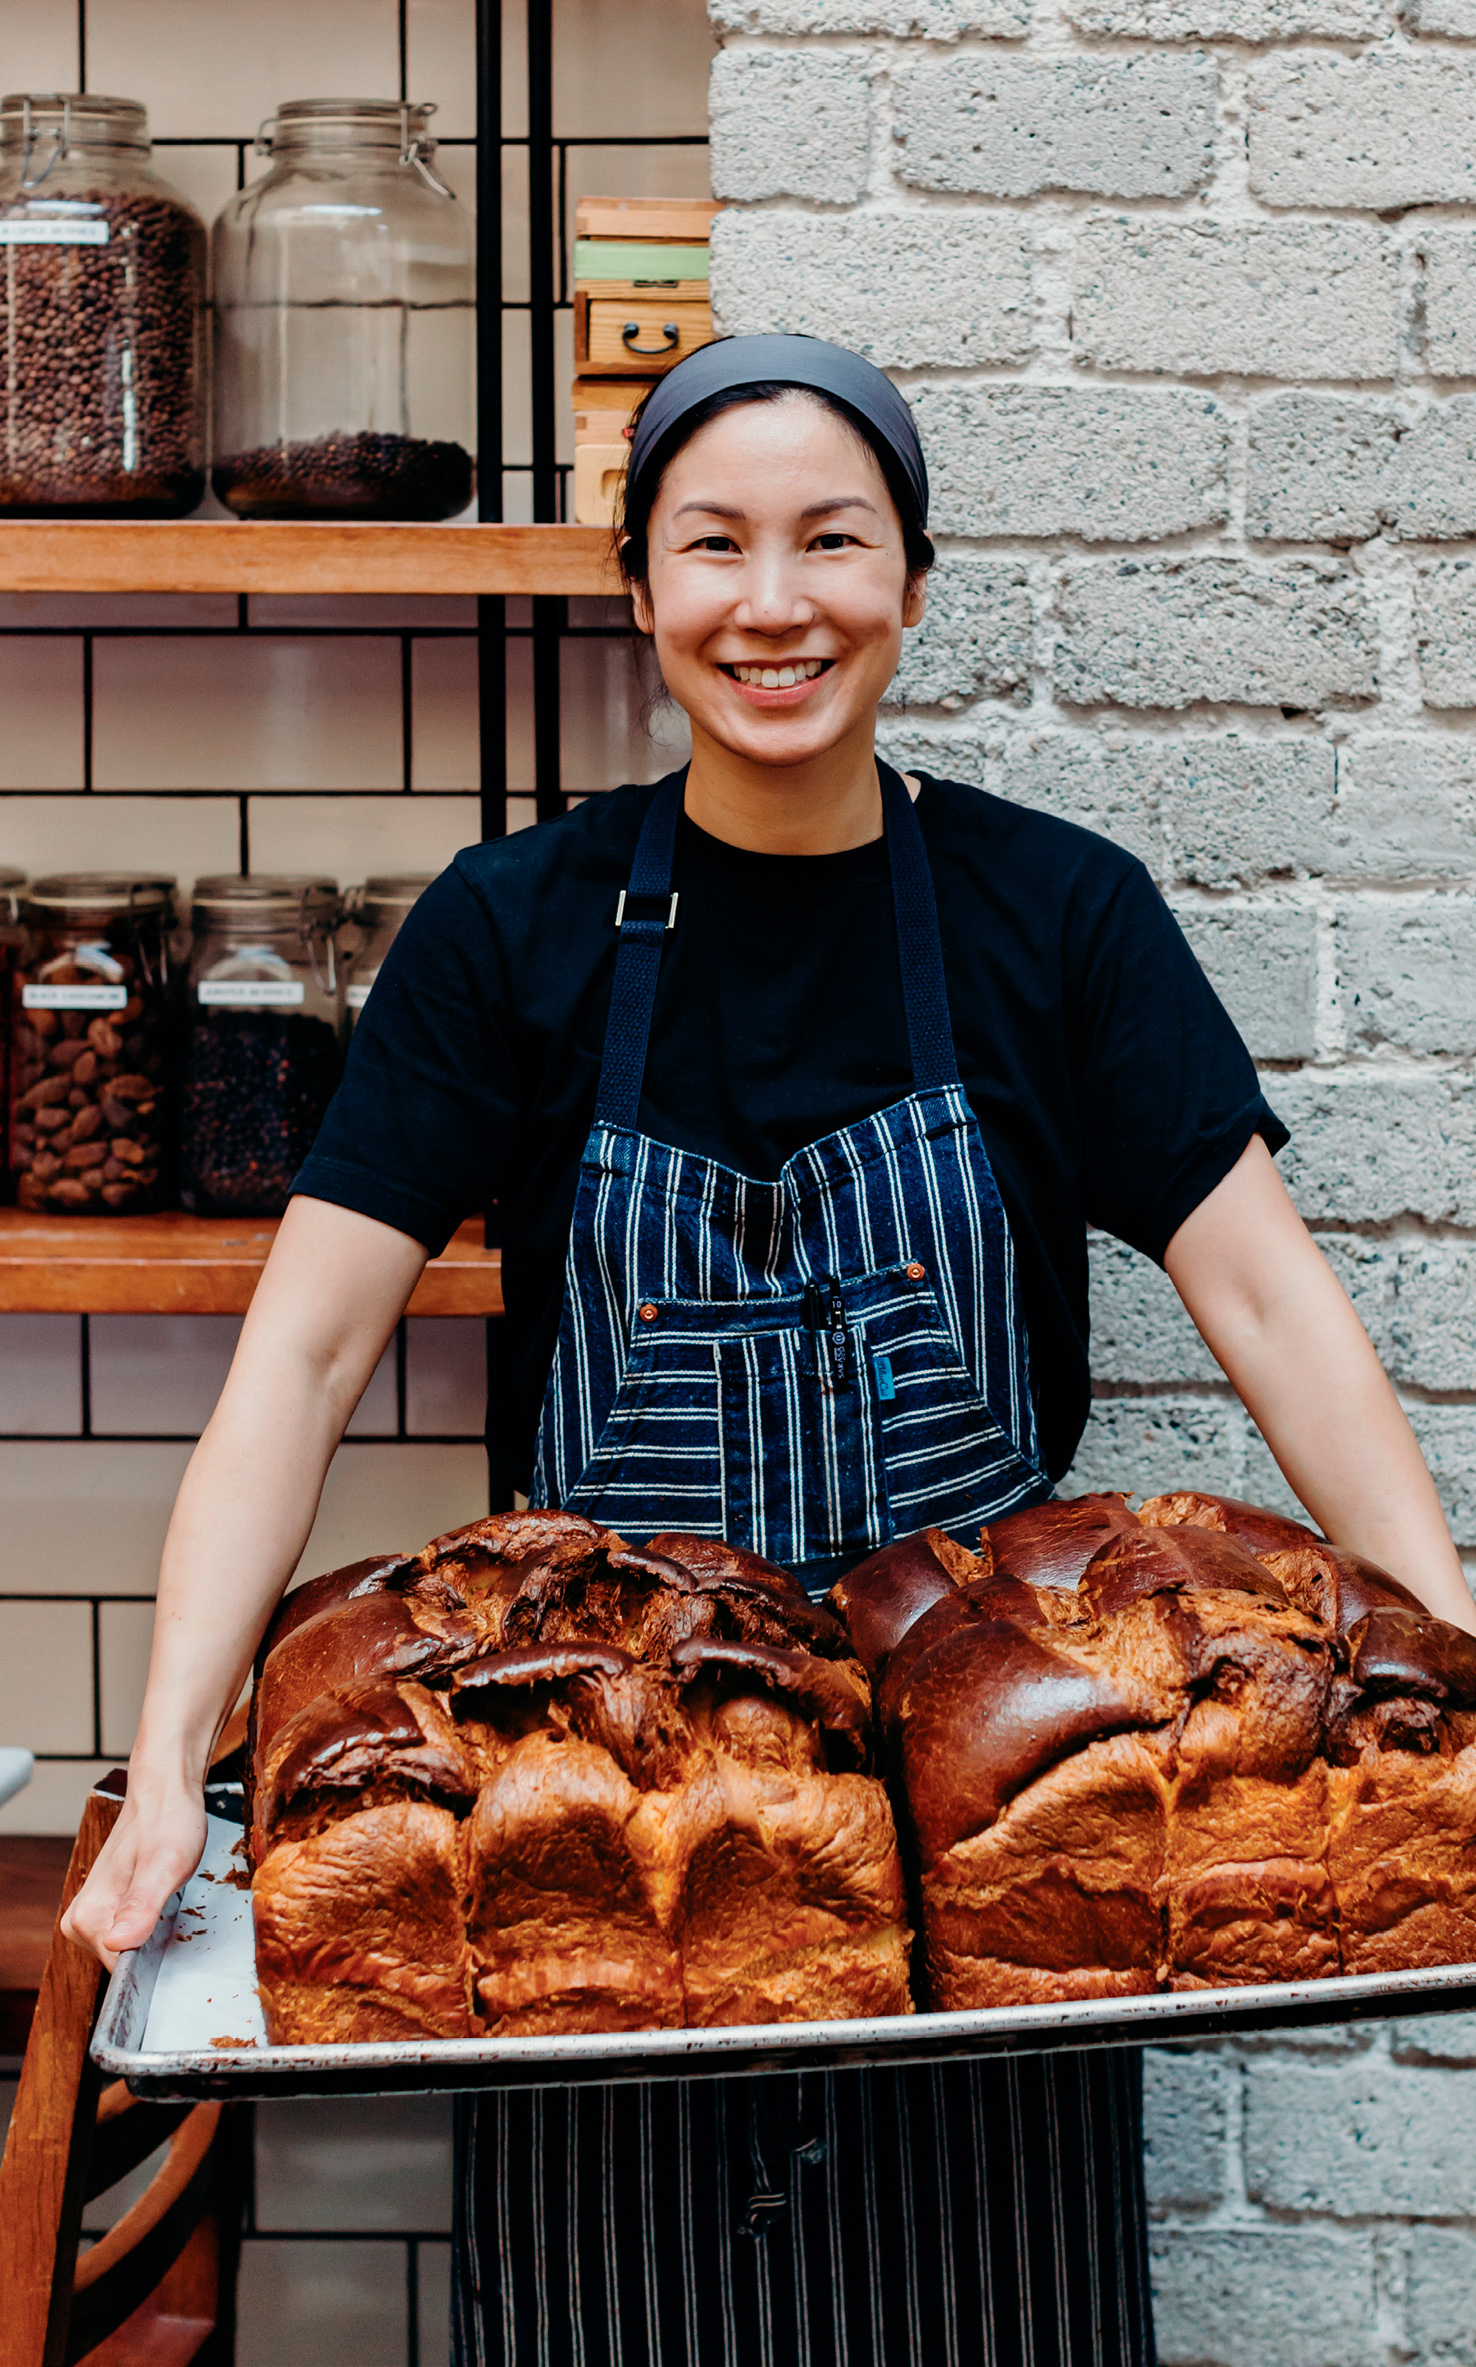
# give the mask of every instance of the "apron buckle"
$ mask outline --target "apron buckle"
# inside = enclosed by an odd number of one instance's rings
[[[852,1374],[852,1342],[841,1289],[836,1281],[812,1281],[806,1285],[805,1296],[806,1321],[814,1342],[817,1370],[821,1379],[831,1388],[838,1389],[847,1386]]]
[[[658,905],[668,900],[660,896],[637,896],[623,888],[618,895],[615,925],[618,932],[628,925],[633,927],[650,926],[657,915],[632,911],[629,924],[625,918],[627,902]],[[662,926],[662,934],[674,931],[680,892],[671,891],[665,920]]]

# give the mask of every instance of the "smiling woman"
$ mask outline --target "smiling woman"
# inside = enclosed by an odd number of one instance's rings
[[[463,854],[419,900],[379,971],[336,1101],[301,1172],[218,1409],[188,1471],[165,1550],[151,1679],[125,1809],[67,1924],[107,1957],[140,1941],[199,1851],[208,1749],[306,1539],[329,1458],[428,1257],[495,1195],[503,1226],[508,1375],[488,1420],[497,1503],[519,1492],[637,1539],[670,1529],[766,1555],[817,1594],[891,1538],[926,1526],[972,1545],[983,1521],[1045,1500],[1072,1460],[1088,1408],[1085,1228],[1096,1223],[1162,1262],[1301,1498],[1332,1540],[1379,1561],[1443,1618],[1474,1619],[1428,1473],[1364,1333],[1282,1189],[1270,1155],[1287,1140],[1237,1036],[1142,865],[1100,837],[953,781],[901,778],[875,758],[876,709],[925,600],[927,477],[910,410],[880,372],[818,340],[759,337],[710,345],[663,378],[636,428],[621,549],[638,619],[693,730],[690,768]],[[461,2367],[703,2367],[722,2362],[1146,2367],[1151,2358],[1137,2059],[1109,2051],[979,2064],[489,2096],[463,2114],[457,2261]],[[747,1841],[761,1882],[784,1846],[760,1818]]]

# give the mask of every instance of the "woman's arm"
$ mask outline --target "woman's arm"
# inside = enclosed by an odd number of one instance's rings
[[[332,1455],[427,1261],[424,1246],[379,1222],[321,1201],[297,1197],[290,1203],[250,1309],[221,1399],[189,1463],[170,1523],[162,1559],[149,1678],[124,1810],[62,1925],[68,1936],[94,1949],[107,1964],[148,1936],[169,1894],[194,1870],[204,1841],[203,1782],[214,1740],[242,1689],[260,1636],[305,1547]]]
[[[1165,1256],[1166,1269],[1201,1334],[1255,1421],[1292,1489],[1331,1541],[1366,1555],[1405,1583],[1437,1616],[1476,1633],[1476,1611],[1435,1490],[1412,1430],[1353,1307],[1297,1214],[1263,1141],[1257,1135],[1227,1176],[1175,1232]]]

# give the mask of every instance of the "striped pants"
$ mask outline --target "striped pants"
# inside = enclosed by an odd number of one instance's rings
[[[906,2068],[508,2093],[458,2100],[455,2367],[919,2367],[1154,2367],[1141,2156],[1141,2058],[1135,2051],[1108,2050]]]

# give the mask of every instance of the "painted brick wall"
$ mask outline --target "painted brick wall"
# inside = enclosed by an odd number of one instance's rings
[[[1295,1131],[1282,1165],[1407,1402],[1464,1551],[1476,1555],[1476,834],[1476,405],[1476,10],[1457,0],[947,0],[709,0],[724,46],[711,81],[714,192],[734,202],[714,231],[714,302],[726,331],[806,330],[854,345],[893,373],[915,406],[928,448],[942,553],[931,607],[894,685],[887,753],[1090,824],[1143,857],[1267,1073],[1267,1094]],[[1235,2367],[1351,2367],[1476,2359],[1476,2156],[1470,2151],[1476,2024],[1425,2022],[1279,2045],[1164,2051],[1150,2057],[1149,2112],[1163,2359]],[[1217,1487],[1292,1506],[1275,1466],[1158,1272],[1118,1243],[1093,1245],[1094,1411],[1073,1484]]]

